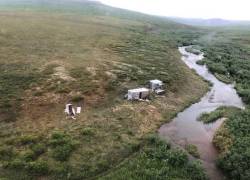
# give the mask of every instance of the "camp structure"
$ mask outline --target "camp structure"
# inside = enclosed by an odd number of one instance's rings
[[[77,106],[76,111],[77,114],[80,114],[81,112],[82,107],[81,106]]]
[[[154,91],[158,89],[162,89],[163,87],[163,82],[159,80],[155,79],[156,80],[150,80],[150,88],[153,92]]]
[[[136,89],[132,89],[128,90],[127,99],[130,100],[137,100],[144,99],[148,99],[148,98],[150,94],[150,93],[149,89],[145,88],[138,88]]]
[[[157,95],[161,95],[165,93],[165,90],[163,90],[163,82],[159,80],[155,79],[156,80],[150,80],[150,89],[156,93]]]
[[[65,111],[65,113],[69,116],[70,116],[74,119],[75,119],[75,115],[76,115],[75,109],[74,109],[72,104],[66,104]]]

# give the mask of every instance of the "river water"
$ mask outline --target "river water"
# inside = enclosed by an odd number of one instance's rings
[[[215,131],[222,123],[223,119],[217,121],[213,123],[206,125],[201,122],[197,121],[197,119],[202,113],[206,112],[210,112],[221,106],[233,106],[241,108],[244,108],[244,104],[234,88],[233,85],[229,85],[222,82],[217,79],[214,75],[210,73],[205,65],[200,65],[196,64],[197,61],[203,59],[203,54],[197,55],[190,53],[186,51],[186,47],[180,47],[179,50],[182,55],[182,59],[189,68],[193,69],[201,76],[205,79],[213,83],[213,85],[210,90],[199,102],[192,105],[183,111],[179,113],[171,122],[164,125],[160,127],[159,132],[160,137],[168,140],[173,143],[182,147],[185,147],[186,144],[192,144],[196,145],[199,151],[202,164],[211,180],[218,180],[223,179],[223,176],[217,168],[216,169],[215,163],[218,153],[212,143],[212,139]]]

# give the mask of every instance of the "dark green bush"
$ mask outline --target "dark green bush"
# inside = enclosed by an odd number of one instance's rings
[[[57,160],[60,161],[66,161],[70,156],[72,152],[75,148],[74,145],[70,144],[63,144],[65,145],[61,145],[54,148],[52,153],[52,157]]]
[[[195,63],[199,65],[204,65],[205,63],[205,61],[204,60],[200,60]]]
[[[65,179],[63,178],[70,176],[68,175],[72,174],[72,167],[68,164],[61,162],[59,163],[55,166],[50,169],[53,174],[54,174],[56,180],[57,179]]]
[[[192,175],[191,178],[193,180],[206,180],[208,179],[205,173],[204,172],[204,168],[203,170],[201,163],[199,161],[195,161],[193,162],[188,164],[187,168],[187,172]]]
[[[200,155],[198,149],[195,145],[191,144],[189,144],[185,146],[185,148],[189,154],[190,154],[194,157],[196,158],[200,158]]]
[[[24,168],[26,164],[26,162],[20,159],[15,159],[11,161],[8,161],[5,166],[5,168],[11,168],[9,169],[19,170]]]
[[[20,137],[19,142],[23,145],[31,144],[36,143],[39,139],[39,137],[35,135],[24,135]]]
[[[246,111],[241,111],[230,117],[225,123],[225,127],[233,138],[233,141],[231,147],[229,147],[229,150],[225,152],[219,157],[218,162],[218,166],[227,174],[230,179],[235,180],[247,180],[250,178],[249,174],[250,170],[250,111],[248,110],[244,110]]]
[[[56,146],[65,144],[70,140],[68,135],[65,134],[61,132],[57,132],[53,133],[49,141],[49,144],[54,147],[56,147]]]
[[[13,147],[7,146],[1,146],[0,149],[0,160],[10,160],[14,155]]]
[[[84,97],[79,95],[75,95],[77,96],[73,96],[71,99],[72,102],[80,102],[84,100]]]
[[[185,165],[188,161],[188,157],[186,153],[184,151],[180,150],[170,150],[167,155],[168,157],[167,162],[168,160],[168,163],[175,167],[181,167]]]
[[[210,113],[202,113],[200,117],[199,116],[198,120],[203,122],[206,123],[211,123],[223,117],[224,111],[222,110],[217,110],[215,111],[214,111]]]
[[[45,145],[41,143],[37,143],[39,144],[34,144],[31,148],[33,152],[34,152],[36,156],[40,156],[41,154],[45,153],[47,148],[46,145]]]
[[[29,150],[22,151],[20,155],[20,158],[24,161],[29,162],[34,160],[38,157],[36,155],[32,150],[28,149]]]
[[[49,171],[49,168],[47,162],[41,160],[37,160],[39,161],[30,162],[26,164],[25,169],[28,173],[30,173],[34,175],[47,175]]]
[[[83,128],[81,132],[82,135],[85,136],[91,136],[95,135],[95,130],[94,129],[90,127],[85,127],[87,128]]]
[[[68,159],[73,151],[76,147],[76,142],[74,142],[70,136],[65,134],[61,132],[57,132],[53,133],[49,142],[50,145],[52,150],[52,157],[57,160],[60,161],[64,161],[68,160]]]
[[[138,153],[138,155],[130,159],[114,171],[113,171],[105,177],[100,179],[124,179],[125,176],[127,180],[128,179],[133,179],[137,180],[144,179],[157,179],[161,180],[170,179],[185,179],[189,180],[193,179],[198,180],[206,180],[207,178],[204,171],[199,163],[193,162],[188,161],[187,155],[184,151],[176,149],[170,149],[170,146],[163,141],[158,138],[158,141],[156,135],[150,135],[147,139],[145,147],[141,149]]]

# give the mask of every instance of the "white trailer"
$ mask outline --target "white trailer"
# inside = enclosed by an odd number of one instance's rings
[[[136,88],[138,89],[134,89],[128,90],[128,92],[127,99],[130,100],[137,100],[144,99],[148,99],[148,98],[150,94],[150,93],[149,89],[145,88]]]

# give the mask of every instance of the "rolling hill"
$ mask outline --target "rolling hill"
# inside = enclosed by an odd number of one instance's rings
[[[150,169],[160,169],[147,176],[156,173],[163,178],[167,173],[169,177],[191,179],[195,177],[205,180],[205,176],[199,164],[189,162],[185,153],[179,150],[170,149],[169,145],[148,134],[154,133],[161,124],[170,120],[179,111],[202,96],[208,88],[206,83],[199,77],[186,67],[181,60],[177,47],[181,45],[189,45],[207,32],[193,27],[176,23],[162,18],[108,7],[96,2],[84,1],[50,0],[38,0],[6,1],[0,0],[0,45],[0,93],[0,177],[11,179],[34,179],[38,178],[53,179],[67,179],[102,178],[107,175],[111,179],[118,179],[117,174],[112,175],[113,170],[119,168],[126,159],[132,159],[136,167],[138,162],[143,164],[148,159],[142,154],[149,153],[154,163],[134,172],[128,169],[132,178],[137,173],[147,174]],[[148,81],[156,78],[163,80],[166,86],[166,95],[160,98],[155,97],[149,102],[129,102],[123,99],[128,89],[147,85]],[[76,103],[84,98],[84,111],[74,120],[66,118],[64,112],[65,104],[69,102]],[[160,159],[154,162],[153,158],[166,152],[170,153],[173,160],[166,164]],[[180,159],[179,165],[172,163],[176,159]]]
[[[188,25],[194,26],[198,26],[215,27],[233,26],[250,26],[250,21],[231,20],[219,19],[220,18],[208,19],[196,19],[176,18],[172,17],[174,18],[169,18],[172,20],[176,22]]]

